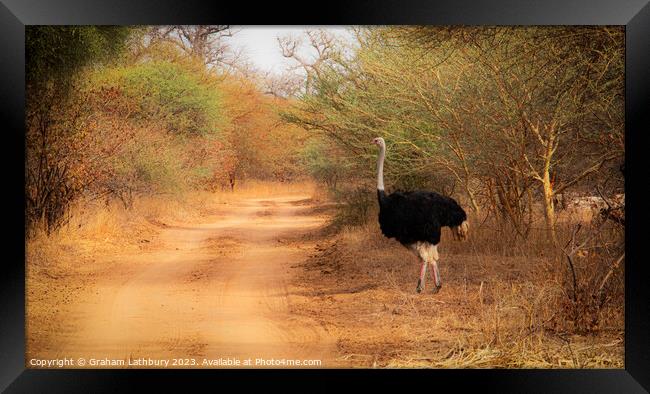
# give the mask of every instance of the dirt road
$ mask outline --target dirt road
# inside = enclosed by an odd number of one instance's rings
[[[289,311],[290,295],[290,280],[297,263],[305,259],[314,246],[308,243],[286,243],[284,239],[301,236],[322,226],[324,219],[309,214],[308,195],[259,199],[251,199],[229,204],[202,224],[164,226],[155,248],[143,253],[99,257],[96,264],[100,267],[102,260],[119,260],[115,268],[98,274],[92,290],[69,304],[60,332],[52,334],[47,349],[30,348],[30,356],[39,358],[66,357],[86,359],[87,367],[104,367],[108,365],[90,365],[90,359],[124,359],[128,360],[151,359],[184,359],[176,367],[218,367],[233,360],[252,360],[252,367],[284,366],[256,364],[257,359],[321,360],[319,367],[334,366],[334,341],[320,325],[311,319],[292,315]]]

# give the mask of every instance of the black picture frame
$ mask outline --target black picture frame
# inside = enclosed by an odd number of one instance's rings
[[[567,392],[578,393],[645,392],[650,390],[650,308],[644,240],[649,217],[643,188],[650,178],[645,160],[649,128],[648,120],[650,88],[650,5],[647,0],[559,0],[545,1],[523,0],[473,1],[335,1],[294,4],[282,3],[210,2],[171,0],[124,0],[112,1],[90,0],[0,0],[0,100],[3,109],[2,162],[5,230],[3,254],[0,293],[0,389],[12,392],[110,392],[147,388],[152,380],[172,388],[174,384],[187,391],[189,382],[215,384],[215,379],[238,378],[238,390],[287,383],[284,379],[291,372],[291,382],[308,391],[337,389],[342,384],[333,377],[363,377],[359,384],[380,381],[386,390],[427,390],[445,385],[454,389],[474,389],[501,392]],[[262,24],[285,25],[413,24],[462,25],[626,25],[626,238],[625,370],[619,370],[342,370],[264,371],[209,370],[205,371],[41,370],[25,369],[25,341],[24,321],[25,303],[24,176],[24,41],[26,25],[120,25],[173,24]],[[179,376],[192,378],[181,383],[176,380]],[[302,10],[301,14],[289,10]]]

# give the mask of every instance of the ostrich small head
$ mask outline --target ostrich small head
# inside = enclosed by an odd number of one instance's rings
[[[383,138],[379,137],[373,139],[372,143],[380,147],[385,147],[385,142]]]

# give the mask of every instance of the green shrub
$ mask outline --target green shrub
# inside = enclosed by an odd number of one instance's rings
[[[336,212],[333,223],[336,227],[349,226],[355,226],[362,225],[368,222],[372,214],[377,213],[377,197],[375,189],[364,187],[357,187],[349,190],[340,191],[335,193],[335,199],[341,203]]]
[[[181,135],[197,135],[217,133],[223,129],[225,121],[221,95],[214,83],[208,77],[179,64],[166,61],[153,61],[131,66],[118,67],[101,73],[97,78],[96,85],[117,89],[124,96],[126,103],[135,107],[130,112],[131,117],[150,124],[157,121],[162,123],[170,132]]]
[[[192,178],[189,173],[182,165],[182,151],[174,141],[158,132],[154,132],[144,129],[140,129],[135,132],[135,138],[124,145],[120,151],[108,160],[102,163],[108,175],[98,186],[102,189],[106,189],[112,194],[121,199],[126,206],[130,205],[135,195],[152,194],[177,194],[186,189]]]
[[[340,154],[334,154],[331,152],[332,146],[322,139],[314,138],[309,141],[305,146],[302,152],[301,162],[312,177],[318,181],[323,182],[332,190],[336,190],[340,181],[344,178],[349,167],[346,163],[345,158],[341,158]]]

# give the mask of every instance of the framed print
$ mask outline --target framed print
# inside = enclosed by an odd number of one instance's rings
[[[650,6],[644,2],[482,2],[331,3],[320,12],[288,16],[284,5],[261,5],[254,18],[246,5],[160,2],[2,1],[2,79],[6,137],[7,251],[2,289],[1,388],[10,392],[115,392],[127,385],[147,387],[146,377],[172,385],[178,377],[238,379],[242,386],[263,388],[284,378],[339,387],[330,377],[360,377],[400,387],[445,383],[469,389],[489,387],[512,392],[646,392],[649,388],[648,296],[643,238],[648,217],[644,199],[647,114]]]

